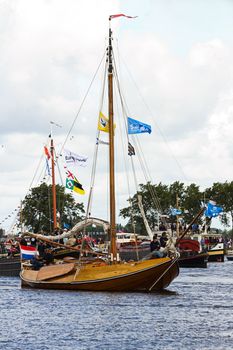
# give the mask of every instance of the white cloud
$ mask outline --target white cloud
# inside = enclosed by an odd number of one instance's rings
[[[131,116],[152,124],[153,134],[141,136],[144,153],[148,158],[152,180],[156,182],[160,181],[168,183],[177,180],[197,183],[204,187],[209,186],[215,181],[231,180],[232,168],[232,156],[233,66],[232,61],[233,43],[224,21],[218,27],[208,16],[208,21],[201,17],[199,31],[195,26],[198,13],[195,1],[191,1],[187,7],[182,7],[182,14],[188,12],[191,21],[179,21],[171,9],[175,7],[172,2],[165,5],[163,1],[157,2],[156,6],[149,1],[137,5],[128,0],[123,4],[118,1],[101,0],[95,1],[85,0],[62,0],[40,1],[20,0],[16,1],[2,1],[0,11],[0,47],[1,51],[0,64],[0,88],[1,92],[0,115],[0,128],[1,142],[4,146],[0,151],[1,163],[0,180],[0,220],[15,208],[27,191],[39,161],[43,146],[50,131],[50,119],[63,126],[53,130],[58,149],[62,145],[81,104],[107,45],[108,23],[108,15],[126,11],[130,14],[140,15],[137,20],[120,19],[112,21],[115,47],[119,45],[121,55],[126,63],[127,67],[121,66],[120,77],[127,100],[127,107]],[[72,131],[68,138],[67,147],[81,154],[85,154],[91,159],[95,141],[96,123],[101,94],[100,83],[95,81]],[[123,173],[123,163],[116,167],[119,173],[118,188],[120,192],[118,199],[118,208],[126,200],[127,188]],[[103,177],[97,180],[96,190],[98,211],[102,211],[101,202],[103,187]],[[89,183],[89,168],[79,175],[86,188]],[[99,164],[102,175],[106,172],[105,161],[103,154]],[[137,165],[137,175],[140,182],[144,181],[142,173]],[[225,17],[233,5],[225,3]],[[214,4],[212,11],[218,12],[218,6]],[[176,4],[176,11],[182,5]],[[208,5],[202,10],[208,12]],[[133,75],[134,82],[128,71]]]

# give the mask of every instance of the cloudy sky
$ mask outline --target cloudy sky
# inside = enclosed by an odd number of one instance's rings
[[[1,227],[8,230],[12,225],[16,210],[32,184],[37,186],[41,179],[37,173],[44,146],[47,142],[51,120],[63,127],[53,127],[53,135],[57,149],[62,146],[76,117],[76,122],[66,142],[66,147],[77,153],[89,156],[88,168],[78,170],[78,177],[87,190],[90,179],[92,153],[95,143],[96,122],[100,103],[100,82],[94,82],[80,112],[80,108],[106,48],[108,29],[108,18],[110,14],[123,13],[138,17],[132,20],[121,18],[112,20],[114,42],[120,53],[124,68],[121,73],[122,82],[127,96],[131,116],[151,125],[154,132],[140,137],[144,153],[149,158],[150,176],[154,183],[162,182],[168,184],[177,180],[189,184],[194,182],[203,189],[218,181],[231,181],[233,171],[232,124],[233,108],[233,2],[229,0],[141,0],[0,0],[0,139],[0,217]],[[104,215],[102,200],[107,188],[104,183],[104,166],[105,160],[104,155],[100,163],[101,178],[96,182],[95,216]],[[117,199],[118,209],[125,205],[127,182],[121,166],[117,165],[118,177],[117,186],[120,190]],[[87,197],[75,196],[76,201],[86,201]],[[139,172],[139,182],[143,181]]]

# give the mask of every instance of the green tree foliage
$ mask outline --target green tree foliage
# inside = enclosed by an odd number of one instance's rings
[[[134,232],[134,226],[136,232],[141,233],[145,232],[145,228],[141,214],[138,204],[138,195],[142,195],[142,201],[144,210],[148,221],[151,228],[154,229],[154,228],[158,221],[158,205],[163,212],[168,208],[169,204],[169,195],[167,186],[160,183],[157,185],[153,185],[149,182],[146,184],[139,184],[139,190],[133,197],[129,199],[130,206],[121,210],[120,211],[120,215],[125,219],[129,219],[125,230]],[[158,197],[161,199],[158,201]]]
[[[41,231],[50,232],[53,230],[53,215],[52,190],[52,186],[42,183],[40,186],[32,188],[29,194],[25,198],[22,203],[21,222],[30,230],[37,232]],[[69,224],[71,227],[75,224],[82,219],[82,215],[84,214],[84,208],[83,203],[76,203],[72,195],[65,193],[65,187],[56,184],[56,195],[57,199],[56,201],[57,211],[60,217],[59,220],[62,228],[64,223]]]
[[[184,215],[183,216],[186,223],[189,223],[200,210],[201,208],[201,204],[203,201],[203,194],[200,190],[199,188],[200,187],[195,184],[191,184],[185,188],[184,189],[182,207]],[[201,223],[201,217],[198,222]]]
[[[130,206],[121,210],[120,214],[123,218],[128,220],[126,227],[127,230],[132,230],[132,223],[134,223],[136,232],[141,233],[145,232],[145,228],[138,204],[137,196],[142,194],[143,207],[150,227],[153,231],[158,222],[158,211],[160,215],[166,215],[168,218],[167,222],[175,222],[177,217],[171,216],[171,207],[179,207],[184,214],[182,215],[186,223],[189,223],[194,216],[198,213],[201,207],[201,202],[204,194],[199,190],[199,186],[192,184],[187,186],[177,181],[169,186],[161,183],[154,185],[148,182],[146,185],[140,184],[138,193],[137,193],[128,201],[132,204]]]
[[[178,202],[179,207],[183,202],[184,200],[184,184],[177,181],[176,181],[168,187],[170,203],[169,205],[173,207],[176,207]]]

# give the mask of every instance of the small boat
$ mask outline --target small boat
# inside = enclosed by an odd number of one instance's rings
[[[145,236],[140,236],[136,234],[132,233],[128,233],[122,232],[121,233],[117,233],[116,238],[117,236],[117,249],[118,249],[121,260],[126,261],[131,261],[129,260],[137,261],[142,259],[150,253],[150,242],[149,237]]]
[[[194,234],[193,237],[194,239],[198,240],[202,248],[202,251],[208,253],[209,257],[207,262],[224,262],[225,252],[224,242],[222,242],[222,237],[220,234],[212,232],[208,233],[204,232],[202,233]]]
[[[207,268],[207,266],[209,255],[206,253],[196,253],[194,254],[188,253],[186,256],[185,253],[182,253],[178,261],[180,267],[183,268]]]
[[[226,257],[228,261],[233,261],[233,252],[232,248],[228,248],[227,250],[226,248]]]
[[[180,267],[184,267],[191,268],[189,267],[196,268],[207,268],[207,264],[209,256],[208,253],[202,252],[201,251],[199,242],[195,240],[188,238],[187,238],[180,240],[180,241],[178,246],[180,255],[178,262]]]
[[[221,242],[214,245],[207,250],[209,257],[208,261],[213,262],[224,262],[225,253],[224,244],[225,243]]]
[[[0,260],[0,276],[13,276],[11,277],[19,276],[21,268],[21,262],[19,254],[18,256],[6,257],[1,257]]]
[[[115,186],[115,166],[114,145],[115,141],[113,103],[113,79],[118,77],[115,64],[115,58],[113,55],[111,19],[123,15],[115,15],[109,17],[109,31],[108,46],[106,54],[107,69],[105,70],[107,74],[108,100],[108,119],[102,115],[100,119],[102,130],[108,128],[107,132],[109,136],[108,146],[109,148],[109,169],[110,179],[109,183],[110,205],[110,248],[110,258],[93,261],[89,263],[80,261],[76,262],[65,262],[41,267],[38,271],[32,269],[30,264],[22,264],[22,269],[20,275],[23,287],[47,289],[81,290],[92,291],[133,292],[137,291],[150,292],[161,290],[169,286],[170,284],[179,274],[178,255],[174,245],[168,247],[166,256],[159,258],[144,261],[126,262],[119,261],[119,256],[117,252],[116,241]],[[149,126],[141,122],[140,131]],[[127,116],[128,122],[130,122],[130,118]],[[115,85],[118,86],[119,80]]]
[[[0,276],[19,276],[20,270],[21,268],[20,255],[16,250],[14,253],[12,249],[11,251],[11,244],[6,244],[8,243],[1,242],[0,247]]]

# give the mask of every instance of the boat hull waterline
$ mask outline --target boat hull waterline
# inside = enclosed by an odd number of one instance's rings
[[[0,276],[18,277],[20,273],[21,265],[20,257],[15,257],[11,258],[1,258],[0,261]]]
[[[73,268],[68,272],[56,277],[47,275],[44,279],[38,279],[38,271],[26,270],[22,270],[20,275],[22,282],[22,287],[26,287],[42,289],[74,290],[95,291],[124,292],[140,291],[149,292],[158,291],[168,287],[171,282],[179,275],[179,267],[176,259],[173,260],[169,258],[161,258],[129,264],[120,264],[100,266],[96,266],[93,272],[93,264],[89,264],[82,266],[79,271],[79,267],[72,264]],[[45,273],[47,267],[40,269]]]
[[[220,249],[216,250],[210,250],[208,251],[209,259],[208,257],[208,262],[224,262],[224,259],[225,253],[224,249]]]
[[[207,264],[209,256],[207,253],[199,253],[199,254],[187,256],[181,256],[178,261],[180,267],[185,268],[207,268]]]

